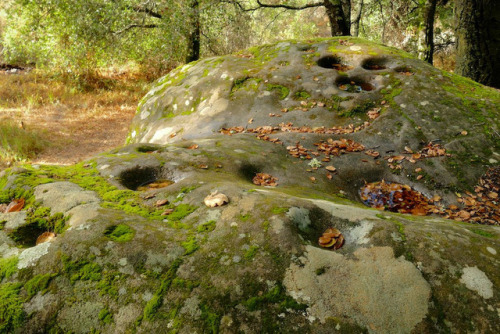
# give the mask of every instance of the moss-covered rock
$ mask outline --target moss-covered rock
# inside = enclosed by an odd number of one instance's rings
[[[402,333],[495,332],[500,318],[500,228],[462,223],[433,216],[412,216],[370,209],[361,204],[359,189],[367,182],[384,180],[409,184],[431,197],[438,194],[446,204],[457,203],[456,193],[472,186],[487,167],[497,166],[498,92],[431,68],[397,50],[350,38],[301,42],[284,42],[187,65],[162,78],[142,102],[129,138],[134,143],[73,166],[29,166],[5,171],[0,177],[0,204],[23,197],[27,204],[21,213],[6,213],[1,216],[0,243],[0,332],[59,333],[194,333]],[[403,162],[395,174],[393,156],[407,154],[406,146],[416,152],[437,138],[451,155]],[[13,228],[36,222],[57,235],[45,243],[19,245]],[[329,227],[339,229],[346,241],[339,250],[321,248],[317,241]],[[220,207],[206,208],[203,199],[216,190],[228,196],[229,203]],[[336,140],[354,148],[325,157],[325,147]],[[271,175],[278,185],[274,187],[256,186],[252,180],[259,173]],[[369,149],[379,151],[379,158],[365,154]],[[366,112],[381,114],[373,121]],[[30,230],[36,239],[41,230]]]

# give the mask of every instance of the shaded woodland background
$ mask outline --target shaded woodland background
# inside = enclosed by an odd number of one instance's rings
[[[258,0],[3,0],[0,5],[0,164],[32,159],[44,151],[43,161],[65,163],[87,157],[92,153],[121,144],[138,100],[148,90],[150,82],[181,64],[201,58],[231,53],[252,46],[287,39],[306,39],[346,35],[357,36],[402,49],[440,68],[458,73],[490,86],[499,87],[500,76],[496,75],[500,61],[500,2],[496,0],[294,0],[286,1]]]

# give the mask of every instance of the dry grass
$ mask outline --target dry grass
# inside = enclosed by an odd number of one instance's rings
[[[22,121],[25,130],[10,132],[10,141],[18,142],[23,140],[20,135],[36,135],[44,149],[40,152],[21,152],[16,156],[16,152],[11,153],[8,158],[0,157],[0,166],[10,164],[12,160],[20,160],[32,157],[31,162],[37,163],[68,164],[89,158],[98,153],[122,145],[125,139],[129,124],[135,112],[138,101],[149,89],[150,79],[137,73],[128,72],[124,73],[111,72],[88,78],[84,81],[77,81],[61,77],[55,77],[36,71],[28,72],[24,71],[19,74],[8,74],[0,71],[0,124],[14,124],[15,129]],[[38,153],[34,158],[32,153]],[[6,150],[0,146],[0,150]]]

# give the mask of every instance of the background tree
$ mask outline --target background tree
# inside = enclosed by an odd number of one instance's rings
[[[456,73],[470,78],[483,84],[495,87],[500,88],[500,2],[497,0],[455,0],[456,35],[457,39]]]

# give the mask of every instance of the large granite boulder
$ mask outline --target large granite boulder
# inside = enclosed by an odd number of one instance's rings
[[[0,332],[27,333],[422,333],[496,333],[500,319],[500,230],[495,219],[499,212],[498,139],[500,93],[433,68],[397,50],[352,38],[307,42],[286,42],[186,65],[162,79],[142,101],[129,136],[130,145],[101,155],[90,161],[69,167],[27,166],[0,173],[0,204],[24,197],[26,204],[21,211],[0,214]],[[203,202],[211,194],[220,201]],[[407,204],[393,203],[402,198]],[[379,210],[362,205],[363,201]]]

